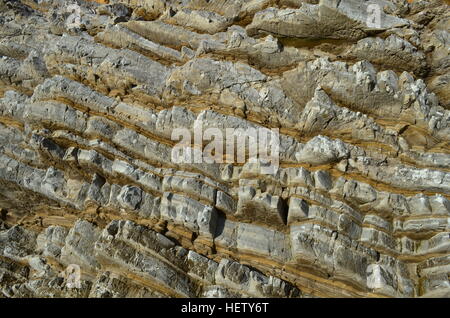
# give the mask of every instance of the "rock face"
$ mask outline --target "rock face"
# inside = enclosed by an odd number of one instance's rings
[[[166,1],[159,0],[59,1],[0,0],[0,297],[450,297],[450,9],[445,1],[344,0],[338,1],[202,0]],[[171,133],[176,129],[193,132],[201,125],[223,133],[228,129],[279,129],[279,168],[271,174],[263,173],[263,159],[204,163],[171,160],[176,143]],[[199,151],[190,141],[186,148]]]

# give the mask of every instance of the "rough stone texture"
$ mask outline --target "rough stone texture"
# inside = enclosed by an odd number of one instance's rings
[[[450,297],[450,11],[447,1],[347,0],[189,0],[181,1],[141,0],[77,1],[75,20],[66,1],[0,0],[0,297]],[[201,122],[206,129],[280,128],[280,169],[271,175],[261,173],[262,162],[208,164],[171,162],[173,128],[192,130]],[[369,6],[380,6],[380,25],[368,24]],[[80,283],[72,289],[69,268],[80,268]]]

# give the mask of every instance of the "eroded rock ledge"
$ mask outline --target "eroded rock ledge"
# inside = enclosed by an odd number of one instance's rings
[[[445,1],[331,0],[310,1],[294,0],[196,0],[178,1],[144,0],[77,1],[70,6],[75,9],[75,21],[66,1],[0,0],[0,297],[450,297],[450,190],[449,7]],[[261,174],[261,163],[229,164],[173,163],[171,159],[173,128],[193,129],[200,120],[206,128],[280,128],[280,167],[275,175]],[[81,286],[69,289],[65,269],[75,263],[81,270]],[[381,23],[375,27],[367,24],[369,4],[380,6]]]

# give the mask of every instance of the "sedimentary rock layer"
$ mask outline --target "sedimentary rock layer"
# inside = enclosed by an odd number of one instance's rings
[[[209,0],[164,1],[160,0],[57,1],[0,0],[0,297],[450,297],[450,113],[449,6],[445,1],[331,0]],[[263,173],[266,162],[256,160],[203,163],[170,160],[176,143],[171,136],[175,128],[193,132],[200,125],[226,133],[226,129],[279,129],[279,168],[272,174]],[[79,269],[79,282],[70,287],[68,267]]]

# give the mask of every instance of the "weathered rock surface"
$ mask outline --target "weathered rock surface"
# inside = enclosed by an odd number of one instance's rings
[[[0,0],[0,297],[450,297],[450,59],[449,6],[445,1],[331,0],[202,0],[168,1],[157,0],[57,1]],[[170,160],[175,144],[171,134],[177,127],[193,133],[201,125],[226,134],[227,129],[280,129],[280,167],[271,174],[263,173],[264,160],[219,163],[177,162]],[[200,151],[190,143],[185,148]]]

